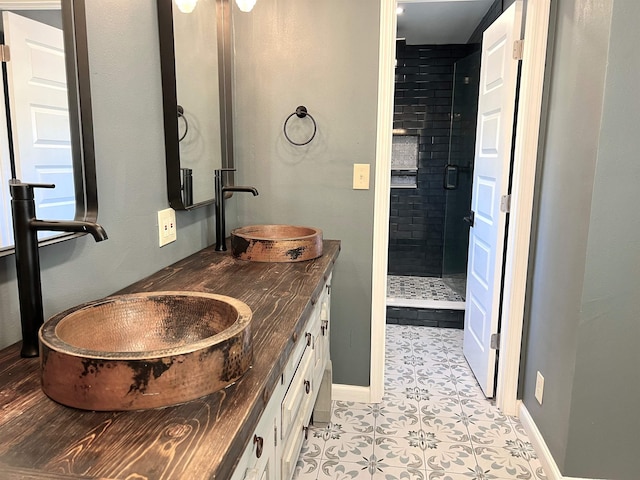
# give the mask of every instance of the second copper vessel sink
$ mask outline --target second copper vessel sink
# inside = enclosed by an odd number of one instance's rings
[[[233,255],[239,259],[262,262],[298,262],[313,259],[323,255],[323,238],[321,229],[303,226],[283,225],[272,224],[274,225],[255,225],[243,227],[232,230],[231,235],[231,248]]]
[[[220,295],[191,292],[153,292],[110,297],[78,306],[54,316],[41,327],[40,334],[43,391],[54,400],[68,406],[90,410],[134,410],[166,406],[186,402],[213,392],[231,384],[243,375],[252,363],[251,311],[247,305],[236,299]]]

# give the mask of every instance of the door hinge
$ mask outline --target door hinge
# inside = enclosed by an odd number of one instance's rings
[[[494,350],[499,350],[500,339],[500,335],[501,334],[497,333],[491,335],[490,344],[490,348]]]
[[[500,207],[500,211],[506,213],[510,212],[511,202],[511,195],[509,194],[507,195],[503,195],[501,196]]]
[[[10,61],[10,48],[8,45],[4,45],[0,44],[0,62],[6,62]]]
[[[523,39],[519,40],[515,40],[513,44],[513,56],[514,60],[518,60],[518,61],[523,59],[524,41]]]

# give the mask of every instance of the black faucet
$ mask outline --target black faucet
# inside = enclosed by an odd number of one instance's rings
[[[251,193],[255,196],[257,196],[258,192],[256,188],[248,186],[224,186],[222,176],[225,171],[235,171],[235,169],[229,168],[215,169],[215,204],[216,226],[216,242],[215,251],[227,251],[225,240],[225,223],[224,196],[225,192],[247,192]]]
[[[37,357],[39,353],[38,330],[44,321],[37,231],[84,232],[92,234],[96,242],[107,239],[107,235],[104,229],[96,223],[81,221],[49,221],[36,219],[34,192],[34,188],[54,188],[53,184],[37,184],[23,183],[17,179],[13,179],[8,182],[12,199],[11,203],[13,220],[16,266],[23,342],[21,352],[21,356],[26,358]]]

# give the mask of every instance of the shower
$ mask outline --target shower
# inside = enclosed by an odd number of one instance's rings
[[[470,209],[480,63],[480,55],[475,44],[447,45],[410,45],[398,40],[391,187],[387,309],[387,322],[463,328],[469,223],[464,221]]]

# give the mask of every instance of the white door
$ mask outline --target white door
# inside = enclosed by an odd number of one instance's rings
[[[6,116],[3,111],[0,115],[0,248],[4,248],[14,244],[13,235],[12,219],[10,205],[10,196],[8,184],[11,174],[8,135],[6,120]],[[0,105],[5,105],[5,100],[4,89],[0,87]]]
[[[59,29],[10,12],[3,12],[3,21],[5,33],[5,42],[10,48],[11,58],[7,65],[12,127],[17,173],[17,177],[24,182],[45,183],[55,183],[56,189],[36,189],[36,206],[38,217],[45,219],[73,219],[75,214],[75,196],[70,135],[65,58],[63,32]]]
[[[501,197],[507,194],[512,144],[518,63],[513,54],[514,41],[520,39],[522,10],[522,3],[518,0],[507,9],[484,33],[482,45],[481,70],[472,195],[473,226],[470,228],[463,352],[486,397],[493,397],[496,367],[496,351],[490,347],[492,333],[497,334],[501,283],[506,214],[500,210]]]

